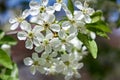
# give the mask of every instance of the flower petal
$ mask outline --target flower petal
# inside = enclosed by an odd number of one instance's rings
[[[28,49],[33,49],[33,43],[31,39],[27,39],[27,41],[25,43],[25,47]]]
[[[55,11],[54,7],[52,6],[50,6],[46,8],[46,12],[49,14],[53,14]]]
[[[39,14],[39,10],[37,9],[30,9],[29,13],[34,16]]]
[[[35,51],[39,53],[43,51],[44,50],[44,46],[40,45],[40,46],[35,47]]]
[[[38,9],[40,5],[37,1],[33,0],[29,2],[31,3],[29,5],[31,9]]]
[[[17,19],[14,15],[13,17],[9,19],[9,23],[12,23],[10,24],[17,22]]]
[[[51,23],[55,21],[55,15],[51,14],[44,13],[43,15],[42,13],[43,20],[46,22]]]
[[[30,67],[30,71],[34,76],[36,72],[36,67],[34,65]]]
[[[26,31],[29,32],[31,31],[31,25],[26,21],[22,21],[20,25],[21,29]]]
[[[28,57],[24,59],[24,64],[28,66],[32,65],[33,64],[33,60],[29,57]]]
[[[23,31],[19,32],[17,34],[18,39],[21,40],[26,40],[27,36],[27,33]]]
[[[62,30],[58,32],[58,36],[62,39],[65,39],[67,35],[66,35],[65,31]]]
[[[51,53],[52,51],[52,49],[50,45],[46,45],[48,46],[45,46],[45,52],[47,53]]]
[[[19,24],[18,22],[14,23],[10,28],[12,30],[18,29],[16,28],[20,25]]]
[[[27,10],[24,10],[22,14],[22,18],[24,18],[24,19],[29,16],[30,12],[29,14],[29,9],[25,9]]]
[[[84,19],[86,23],[91,23],[91,19],[89,15],[85,15]]]
[[[86,11],[87,9],[87,14],[90,15],[91,15],[96,11],[92,8],[87,8]]]
[[[32,55],[32,59],[35,61],[37,61],[39,58],[37,53],[33,53]]]
[[[83,6],[81,2],[79,1],[75,1],[75,5],[78,9],[82,10],[83,8]]]
[[[56,3],[55,2],[54,7],[56,11],[60,11],[62,6],[60,3]]]
[[[83,13],[80,11],[74,11],[74,16],[75,20],[82,20],[84,17]]]
[[[72,24],[71,25],[70,21],[65,21],[62,23],[62,27],[64,30],[68,30]]]
[[[60,30],[60,25],[56,24],[52,24],[50,27],[50,29],[56,32],[59,32]]]
[[[42,0],[42,4],[43,6],[47,6],[48,2],[50,1],[48,0]]]

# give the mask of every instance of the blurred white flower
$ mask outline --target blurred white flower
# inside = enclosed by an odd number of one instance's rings
[[[37,53],[33,53],[32,56],[32,58],[28,57],[24,59],[24,63],[25,65],[30,66],[30,70],[33,75],[35,74],[37,70],[41,72],[41,73],[45,73],[44,66],[43,68],[44,62],[44,60],[40,59]]]
[[[29,49],[33,49],[33,43],[36,47],[37,46],[39,45],[39,41],[37,40],[41,37],[40,34],[42,33],[38,33],[42,30],[41,29],[40,27],[35,27],[32,29],[30,24],[27,24],[25,27],[24,31],[22,31],[18,32],[17,36],[19,40],[26,40],[25,45],[26,48]]]
[[[79,1],[75,1],[75,5],[79,10],[80,8],[80,12],[81,10],[84,15],[84,17],[83,17],[85,22],[88,23],[92,22],[91,21],[91,20],[90,16],[95,12],[93,8],[88,7],[88,4],[85,0],[84,5]]]
[[[30,7],[30,14],[34,16],[34,15],[38,15],[40,13],[45,13],[46,12],[50,14],[53,14],[55,11],[53,6],[47,6],[49,0],[41,0],[41,4],[36,1],[32,0],[29,5]]]
[[[12,30],[15,30],[16,29],[20,26],[21,29],[24,29],[24,25],[25,26],[27,22],[26,20],[25,20],[27,16],[28,18],[29,12],[29,10],[25,9],[27,10],[23,11],[22,15],[18,16],[19,17],[13,16],[13,17],[9,19],[9,22],[13,25],[9,28]]]

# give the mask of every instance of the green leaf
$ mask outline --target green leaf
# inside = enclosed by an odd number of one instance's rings
[[[74,11],[74,6],[72,0],[68,0],[68,5],[67,5],[69,10],[70,10],[73,15]]]
[[[87,48],[92,55],[94,59],[95,58],[96,59],[97,58],[97,54],[98,50],[97,45],[95,41],[91,39],[85,34],[78,33],[78,39],[83,42],[83,43]]]
[[[0,64],[7,68],[12,69],[12,62],[10,58],[6,52],[1,49],[0,50]]]
[[[0,41],[0,44],[4,44],[15,45],[17,44],[17,41],[10,36],[6,36],[8,35],[4,36]]]
[[[0,38],[1,40],[4,36],[5,34],[6,33],[1,30],[0,31]]]
[[[102,11],[99,10],[97,11],[91,16],[92,20],[92,23],[96,22],[100,20],[102,20],[100,19],[104,16],[103,15]]]

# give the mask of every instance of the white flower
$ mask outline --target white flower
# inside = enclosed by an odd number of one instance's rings
[[[22,13],[23,14],[17,17],[13,16],[13,17],[9,19],[9,22],[13,25],[9,28],[12,30],[18,29],[17,28],[19,25],[21,29],[24,29],[25,24],[26,26],[27,21],[25,21],[25,18],[28,17],[29,13],[29,10],[26,10]]]
[[[38,46],[39,45],[39,41],[38,40],[41,36],[40,36],[41,33],[39,33],[41,31],[41,28],[40,27],[35,27],[32,29],[30,24],[28,24],[25,26],[25,29],[24,29],[25,31],[20,31],[20,32],[18,32],[17,36],[19,40],[26,40],[26,42],[25,42],[25,46],[27,49],[33,49],[33,43],[35,46]],[[27,40],[26,39],[27,39]]]
[[[82,20],[84,16],[82,12],[80,11],[74,11],[74,14],[73,14],[69,11],[67,7],[64,6],[64,8],[66,15],[68,19],[68,20],[63,22],[62,24],[62,28],[65,30],[67,30],[72,27],[73,27],[72,30],[74,28],[76,30],[80,28],[84,27],[85,24],[83,20]]]
[[[76,33],[72,33],[68,35],[69,34],[65,34],[67,33],[63,30],[62,30],[58,32],[58,35],[60,39],[61,43],[61,45],[60,45],[62,49],[66,51],[67,49],[68,52],[72,52],[71,51],[73,47],[73,46],[70,42],[71,40],[75,38],[77,34]]]
[[[77,70],[82,68],[83,67],[83,63],[79,63],[79,61],[82,59],[78,57],[82,57],[76,54],[70,53],[72,54],[64,54],[61,56],[61,60],[62,60],[65,66],[62,73],[65,75],[65,80],[70,80],[74,75],[76,78],[80,78],[81,77]]]
[[[53,14],[55,10],[54,9],[52,6],[47,7],[47,6],[49,0],[40,0],[42,1],[40,5],[37,1],[32,0],[29,5],[30,7],[30,14],[33,15],[39,15],[37,14],[46,12],[50,14]]]
[[[44,60],[40,58],[39,57],[37,53],[33,53],[32,56],[32,58],[28,57],[24,59],[24,64],[28,66],[30,66],[30,70],[33,75],[35,74],[37,70],[41,72],[41,73],[45,73],[44,66],[43,68],[44,62]]]
[[[86,23],[90,23],[91,21],[91,20],[90,16],[95,12],[93,8],[88,7],[88,3],[85,1],[83,6],[82,3],[79,1],[75,1],[75,6],[79,9],[81,10],[84,15],[84,20]]]
[[[41,16],[40,20],[36,20],[38,21],[37,24],[40,24],[36,26],[38,26],[41,25],[39,26],[43,28],[42,29],[46,31],[48,29],[53,31],[54,32],[59,32],[60,30],[60,25],[56,23],[55,22],[55,15],[54,14],[50,14],[45,13],[41,14],[40,18]]]
[[[47,31],[46,34],[46,36],[45,36],[42,34],[38,35],[41,36],[39,38],[39,42],[40,42],[39,46],[37,46],[35,47],[35,51],[39,52],[39,53],[43,51],[44,49],[46,53],[51,53],[52,52],[51,41],[52,37],[53,39],[53,33],[51,31]]]

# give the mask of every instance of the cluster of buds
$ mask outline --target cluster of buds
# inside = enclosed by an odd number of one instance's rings
[[[91,20],[90,16],[95,12],[94,9],[90,8],[85,0],[84,4],[83,5],[80,1],[76,1],[73,3],[76,8],[73,13],[69,10],[67,6],[64,2],[63,0],[56,0],[56,2],[51,6],[48,5],[49,1],[50,0],[41,0],[41,3],[35,1],[35,0],[31,0],[29,4],[30,8],[23,11],[22,15],[18,17],[14,17],[9,20],[10,23],[12,24],[11,29],[11,30],[15,30],[19,26],[21,30],[17,34],[18,39],[21,40],[25,40],[25,47],[28,49],[34,49],[35,52],[32,54],[32,58],[30,57],[25,58],[24,61],[25,65],[30,66],[30,70],[33,75],[38,71],[43,74],[56,74],[56,73],[65,75],[65,80],[69,80],[73,77],[79,78],[81,77],[78,71],[79,68],[80,70],[83,66],[83,64],[81,61],[82,58],[85,53],[87,53],[86,49],[87,49],[83,44],[77,37],[78,33],[80,32],[80,33],[89,35],[92,39],[95,39],[95,34],[92,32],[86,29],[85,24],[87,23],[91,23],[92,20]],[[57,12],[57,13],[61,11],[62,9],[66,15],[66,18],[64,15],[63,18],[61,20],[56,17],[55,13]],[[29,21],[28,21],[25,19],[29,16],[31,16]],[[38,55],[39,53],[40,55],[40,56]]]

